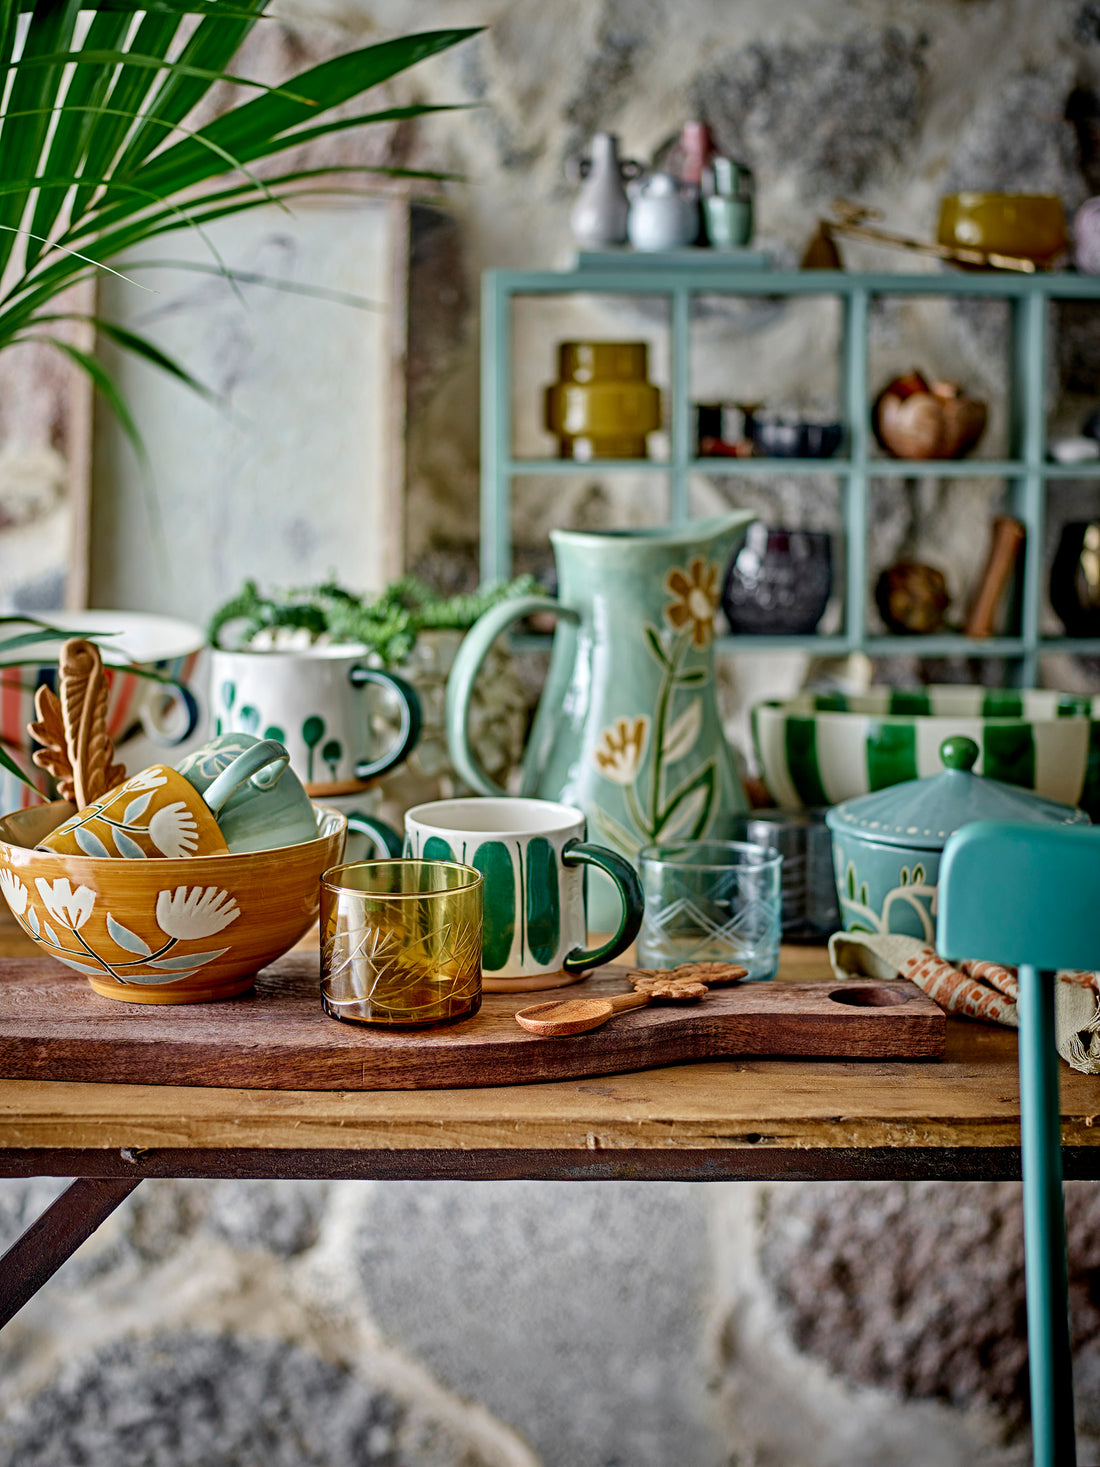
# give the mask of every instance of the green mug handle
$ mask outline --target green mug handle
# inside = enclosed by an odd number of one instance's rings
[[[447,682],[445,722],[450,759],[461,778],[474,790],[486,796],[506,796],[508,792],[494,781],[479,761],[470,744],[467,731],[467,715],[478,673],[497,636],[512,623],[536,612],[549,612],[576,623],[581,622],[579,613],[545,596],[527,595],[510,598],[485,612],[468,632],[458,650]]]
[[[422,715],[420,701],[414,688],[402,678],[394,674],[377,669],[355,666],[349,671],[349,679],[353,687],[360,688],[372,684],[387,688],[396,694],[401,708],[400,725],[396,739],[389,749],[373,760],[358,760],[355,769],[356,778],[364,781],[381,775],[405,760],[415,745],[421,731]]]
[[[578,973],[610,961],[624,951],[636,938],[641,926],[644,908],[643,892],[636,871],[624,857],[602,845],[574,840],[566,843],[562,853],[562,864],[567,867],[590,865],[603,870],[617,885],[622,902],[622,914],[617,932],[606,942],[596,949],[575,948],[564,960],[562,966],[567,973]]]
[[[265,739],[241,752],[214,780],[201,796],[215,817],[239,787],[250,780],[258,790],[272,789],[290,763],[290,756],[284,745],[272,739]]]
[[[384,821],[360,811],[349,811],[346,816],[349,830],[359,834],[365,834],[374,841],[382,857],[398,858],[402,855],[403,847],[402,837]]]

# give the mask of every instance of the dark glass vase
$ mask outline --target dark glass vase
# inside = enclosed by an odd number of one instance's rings
[[[1064,525],[1052,565],[1050,583],[1050,603],[1070,637],[1100,637],[1100,521],[1076,521]]]
[[[748,528],[745,544],[728,567],[721,602],[732,631],[737,634],[758,635],[804,635],[815,631],[826,609],[832,587],[832,561],[831,536],[826,532],[772,528],[756,523]]]

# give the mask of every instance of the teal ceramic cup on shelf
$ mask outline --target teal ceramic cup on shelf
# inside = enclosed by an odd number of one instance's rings
[[[614,851],[585,841],[586,825],[582,810],[542,799],[501,797],[441,800],[410,808],[405,819],[405,854],[418,859],[452,861],[475,867],[483,876],[483,986],[486,991],[511,992],[554,988],[578,981],[591,969],[618,956],[634,941],[641,923],[643,901],[639,881],[631,864]],[[618,890],[622,908],[616,932],[600,946],[588,949],[584,872],[589,866],[604,871]]]

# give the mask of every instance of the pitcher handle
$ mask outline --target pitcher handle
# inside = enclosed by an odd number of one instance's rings
[[[622,953],[636,938],[641,926],[644,908],[644,897],[639,879],[632,865],[623,856],[601,845],[574,840],[566,843],[562,855],[563,866],[591,865],[604,871],[614,882],[618,889],[622,903],[622,913],[618,929],[605,943],[594,949],[574,948],[562,963],[564,971],[572,974],[582,972],[610,961]]]
[[[493,780],[473,752],[467,734],[467,715],[478,672],[497,636],[513,622],[537,612],[549,612],[576,623],[580,621],[579,613],[545,596],[528,595],[511,598],[486,611],[469,631],[460,646],[449,675],[446,694],[446,728],[450,759],[461,778],[474,790],[487,796],[507,796],[507,791]]]

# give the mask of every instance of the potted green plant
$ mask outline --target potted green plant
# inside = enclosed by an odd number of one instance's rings
[[[212,647],[299,651],[319,642],[359,643],[379,666],[397,671],[416,688],[423,715],[420,737],[409,759],[380,782],[384,818],[400,822],[405,808],[421,801],[460,793],[458,780],[449,758],[443,718],[447,676],[464,635],[485,611],[508,597],[539,591],[534,577],[522,576],[512,581],[483,586],[470,593],[442,597],[413,576],[395,581],[377,597],[363,597],[333,582],[295,591],[265,593],[251,580],[213,615],[207,629]],[[502,783],[519,760],[530,716],[530,699],[509,653],[497,647],[488,660],[471,705],[470,736],[485,767]],[[215,689],[213,714],[221,712]]]

